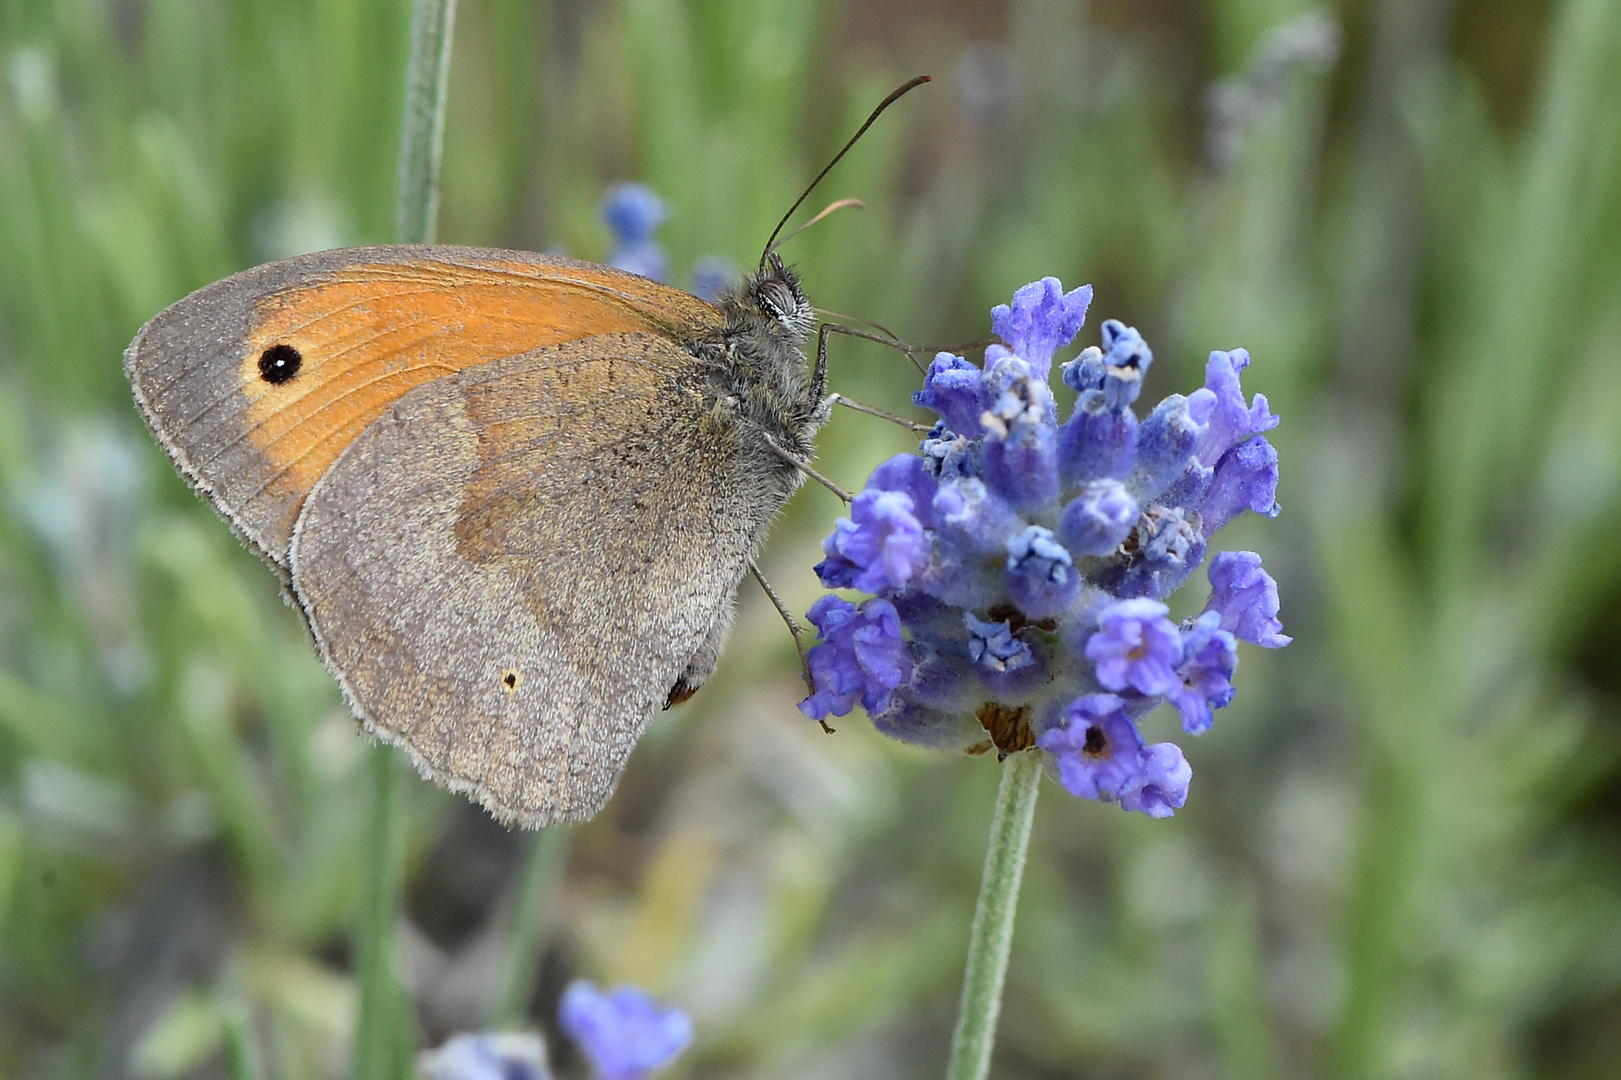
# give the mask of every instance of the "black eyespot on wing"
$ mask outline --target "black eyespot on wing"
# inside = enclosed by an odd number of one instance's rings
[[[509,669],[501,676],[501,681],[509,693],[515,692],[521,681],[521,677],[515,669]]]
[[[298,374],[302,364],[302,354],[291,345],[280,343],[267,348],[261,355],[258,362],[258,368],[262,380],[273,385],[281,385],[291,380]]]

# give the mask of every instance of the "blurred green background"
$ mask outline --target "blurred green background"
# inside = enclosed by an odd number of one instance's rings
[[[788,244],[816,302],[928,343],[983,337],[988,307],[1039,275],[1098,287],[1087,342],[1104,316],[1138,325],[1158,355],[1145,400],[1198,385],[1207,350],[1246,345],[1256,358],[1245,381],[1281,414],[1282,518],[1231,525],[1223,546],[1258,549],[1282,585],[1288,650],[1243,649],[1238,699],[1188,752],[1196,774],[1188,807],[1159,823],[1046,789],[1038,814],[993,1075],[1010,1078],[1613,1077],[1621,1072],[1621,7],[1610,0],[1353,0],[1315,10],[1293,0],[863,0],[462,0],[455,34],[439,238],[604,256],[596,199],[615,178],[648,181],[671,205],[664,239],[679,283],[704,254],[747,264],[801,186],[884,91],[920,70],[938,77],[883,120],[816,196],[866,200]],[[170,470],[133,413],[119,353],[145,319],[195,287],[268,258],[391,237],[408,0],[6,0],[0,22],[0,1077],[217,1077],[245,1053],[276,1079],[345,1072],[356,1001],[349,940],[365,834],[366,749],[271,578]],[[502,980],[521,979],[517,1008],[545,1026],[567,979],[634,980],[690,1010],[701,1035],[674,1077],[932,1077],[943,1068],[996,776],[994,760],[942,758],[886,742],[854,715],[829,739],[801,717],[792,643],[751,585],[718,677],[691,703],[658,719],[605,814],[575,831],[549,895],[530,840],[413,777],[407,785],[408,887],[398,943],[422,1046],[502,1016]],[[839,506],[812,485],[788,508],[763,565],[796,610],[819,592],[809,568]],[[917,374],[893,354],[836,339],[832,385],[858,399],[904,409]],[[850,487],[907,441],[882,422],[843,412],[823,431],[821,468]],[[508,942],[539,939],[530,973]]]

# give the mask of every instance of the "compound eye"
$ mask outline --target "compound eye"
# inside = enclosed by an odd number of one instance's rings
[[[779,319],[792,315],[797,310],[797,301],[791,289],[783,282],[776,280],[768,280],[760,284],[758,295],[760,302]]]

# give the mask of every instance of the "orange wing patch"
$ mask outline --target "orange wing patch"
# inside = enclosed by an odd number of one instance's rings
[[[257,303],[239,372],[242,391],[249,401],[244,437],[264,456],[272,471],[265,488],[271,493],[300,503],[345,447],[407,391],[424,382],[482,363],[547,346],[603,334],[651,330],[682,339],[719,333],[719,311],[688,293],[606,269],[534,256],[535,262],[494,260],[359,263],[266,296]],[[297,371],[287,376],[289,360]]]

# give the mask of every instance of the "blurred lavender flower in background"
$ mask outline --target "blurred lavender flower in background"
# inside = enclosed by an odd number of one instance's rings
[[[649,186],[635,182],[621,182],[608,187],[599,205],[599,214],[614,236],[615,246],[604,260],[605,265],[662,282],[669,281],[667,254],[654,238],[655,232],[668,216],[665,204]]]
[[[731,260],[721,256],[702,256],[696,260],[692,273],[692,292],[705,301],[714,302],[721,293],[737,284],[742,279],[738,267]]]
[[[1278,423],[1261,394],[1246,402],[1239,381],[1251,358],[1242,350],[1211,353],[1203,389],[1166,397],[1141,421],[1132,408],[1154,357],[1138,331],[1111,319],[1102,323],[1101,341],[1062,366],[1063,383],[1078,394],[1070,418],[1062,424],[1047,380],[1054,354],[1077,336],[1091,300],[1090,286],[1065,293],[1056,278],[1027,285],[992,312],[992,327],[1003,343],[987,347],[983,368],[951,354],[937,355],[914,402],[941,416],[915,454],[881,463],[826,541],[817,573],[825,586],[874,594],[860,603],[825,595],[808,613],[822,638],[808,656],[816,689],[799,707],[814,720],[845,715],[860,703],[883,733],[910,743],[1004,755],[1036,746],[1050,753],[1059,779],[1069,791],[1160,818],[1184,804],[1192,771],[1175,743],[1144,744],[1137,724],[1163,702],[1175,706],[1187,734],[1202,734],[1233,697],[1238,639],[1271,648],[1284,646],[1276,585],[1252,552],[1223,552],[1209,563],[1210,600],[1201,614],[1177,626],[1164,602],[1203,561],[1214,532],[1244,511],[1276,516],[1277,455],[1263,435]]]
[[[578,1045],[600,1080],[638,1080],[674,1061],[691,1043],[695,1034],[691,1021],[680,1008],[662,1006],[642,989],[625,983],[604,992],[587,980],[576,980],[567,987],[559,1005],[559,1026]]]
[[[583,978],[569,984],[559,1004],[559,1028],[576,1043],[599,1080],[640,1080],[671,1063],[691,1044],[695,1033],[691,1021],[680,1008],[663,1006],[639,987],[623,984],[604,992]],[[437,1049],[419,1054],[416,1071],[428,1080],[551,1080],[544,1040],[538,1034],[521,1032],[481,1032],[456,1034]]]
[[[508,1032],[457,1033],[437,1049],[421,1053],[417,1059],[417,1073],[428,1080],[552,1080],[547,1062],[545,1042],[539,1034]]]

